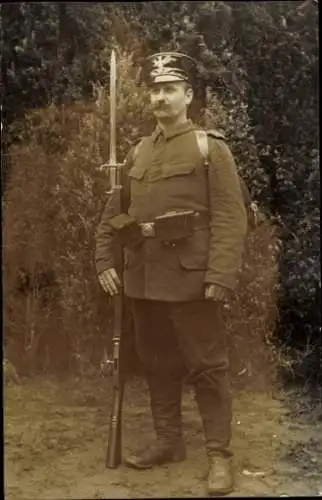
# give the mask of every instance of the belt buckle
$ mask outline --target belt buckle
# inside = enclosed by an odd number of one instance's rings
[[[142,234],[143,236],[148,238],[151,237],[155,237],[155,227],[154,222],[143,222],[145,223],[141,223]]]

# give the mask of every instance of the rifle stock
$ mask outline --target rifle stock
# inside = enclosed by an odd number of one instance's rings
[[[122,456],[122,421],[121,423],[122,415],[123,386],[122,389],[115,392],[113,396],[112,417],[110,422],[109,437],[106,460],[106,468],[117,468],[121,464]]]
[[[113,349],[113,388],[112,405],[110,417],[109,436],[106,459],[106,468],[116,468],[120,465],[122,457],[122,407],[124,388],[124,383],[121,377],[120,368],[120,346],[122,325],[123,303],[122,292],[114,298],[114,326]]]

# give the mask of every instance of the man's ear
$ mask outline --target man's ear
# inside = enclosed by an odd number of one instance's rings
[[[188,86],[190,87],[187,87],[186,92],[186,100],[188,105],[192,102],[194,95],[194,93],[192,87]]]

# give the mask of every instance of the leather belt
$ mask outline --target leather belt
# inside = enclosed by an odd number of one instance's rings
[[[201,228],[205,226],[208,226],[209,222],[209,217],[208,213],[204,212],[200,213],[201,212],[195,212],[192,214],[192,223],[193,229]],[[148,222],[150,221],[147,221],[139,223],[140,230],[141,228],[141,233],[144,238],[153,238],[157,236],[156,231],[156,222],[154,221]],[[177,215],[181,215],[180,211]],[[182,214],[184,217],[184,212]]]

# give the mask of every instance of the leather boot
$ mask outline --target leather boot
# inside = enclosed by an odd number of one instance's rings
[[[183,461],[186,456],[185,446],[182,433],[181,401],[182,393],[182,382],[172,377],[168,380],[164,375],[161,379],[150,374],[147,378],[150,396],[150,403],[155,431],[157,436],[157,443],[150,447],[129,457],[125,462],[128,466],[140,469],[146,469],[166,463]]]
[[[178,462],[185,460],[186,454],[184,441],[180,441],[172,445],[158,442],[150,447],[142,451],[132,455],[126,459],[126,465],[133,468],[140,469],[149,469],[162,464]]]
[[[234,487],[232,464],[230,459],[220,456],[214,456],[209,458],[208,490],[208,494],[211,496],[218,496],[228,494],[232,492]]]
[[[196,385],[196,398],[203,424],[206,442],[206,447],[209,460],[208,494],[213,496],[229,494],[233,489],[233,480],[231,459],[232,455],[230,450],[232,409],[231,408],[231,395],[227,374],[213,371],[212,377],[205,373]]]
[[[182,383],[175,380],[168,380],[160,381],[151,376],[148,380],[148,384],[150,396],[150,404],[153,420],[154,427],[158,441],[172,446],[175,442],[183,440],[182,427],[181,402],[182,394]]]
[[[232,403],[228,377],[225,372],[224,374],[214,372],[212,373],[204,373],[195,386],[196,396],[196,400],[203,425],[206,442],[207,453],[209,457],[215,455],[229,458],[232,455],[230,451],[232,411]]]

